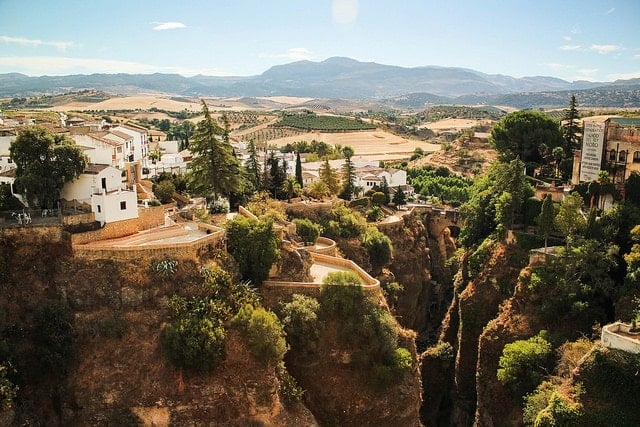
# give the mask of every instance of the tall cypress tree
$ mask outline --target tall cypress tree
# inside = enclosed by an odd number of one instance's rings
[[[301,162],[300,153],[299,150],[296,154],[295,176],[295,178],[297,182],[302,189],[303,186],[303,182],[302,167]]]
[[[245,166],[249,182],[251,183],[255,191],[259,191],[263,189],[262,186],[262,173],[260,169],[260,163],[258,159],[258,155],[256,146],[254,142],[250,140],[248,147],[248,158]]]
[[[349,146],[342,147],[342,153],[345,159],[345,162],[343,166],[343,187],[339,197],[346,200],[350,200],[355,192],[355,167],[351,159],[354,154],[353,148]]]
[[[548,238],[550,234],[553,230],[554,225],[555,211],[552,198],[550,194],[547,194],[545,197],[541,206],[541,210],[538,219],[538,229],[539,233],[543,236],[544,240],[544,244],[545,252],[546,254],[547,248]]]

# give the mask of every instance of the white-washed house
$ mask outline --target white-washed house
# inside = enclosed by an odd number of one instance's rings
[[[141,161],[143,166],[148,166],[149,142],[149,131],[142,127],[130,124],[118,124],[110,130],[122,132],[133,137],[132,146],[126,151],[125,155],[127,161]]]
[[[69,201],[75,200],[79,203],[90,205],[96,220],[104,224],[138,217],[136,187],[128,188],[122,181],[122,174],[120,170],[107,164],[93,164],[88,165],[84,172],[75,180],[66,184],[61,191],[60,198]]]

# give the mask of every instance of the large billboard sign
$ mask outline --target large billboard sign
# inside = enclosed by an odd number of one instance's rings
[[[605,122],[585,121],[584,126],[581,163],[580,176],[580,182],[597,180],[599,171],[601,170],[605,128]]]

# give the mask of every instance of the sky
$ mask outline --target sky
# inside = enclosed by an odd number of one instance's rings
[[[640,0],[261,0],[0,0],[0,73],[17,72],[32,76],[104,73],[177,73],[188,77],[198,74],[217,76],[257,76],[273,66],[302,60],[321,61],[334,56],[348,57],[361,61],[406,67],[432,66],[463,67],[490,74],[502,74],[514,77],[550,76],[569,81],[584,80],[604,82],[640,77]]]

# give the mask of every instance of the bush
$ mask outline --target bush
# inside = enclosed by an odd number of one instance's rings
[[[380,268],[390,262],[392,254],[392,246],[391,241],[388,236],[381,232],[375,227],[368,227],[363,237],[363,246],[366,250],[369,256],[369,259],[373,267]]]
[[[547,373],[552,353],[552,346],[544,337],[547,331],[541,331],[539,334],[526,340],[519,340],[506,345],[499,360],[499,368],[497,371],[497,378],[503,384],[509,386],[516,395],[520,397],[534,389],[542,380]]]
[[[320,235],[322,228],[319,224],[314,223],[310,220],[306,218],[302,219],[294,219],[293,222],[296,226],[296,232],[299,237],[305,242],[315,243]]]
[[[230,203],[228,199],[223,197],[218,197],[217,199],[213,200],[209,206],[209,213],[214,214],[227,214],[230,210]]]
[[[282,322],[289,341],[294,349],[301,351],[303,353],[314,353],[320,334],[320,324],[318,316],[320,305],[317,299],[298,294],[294,294],[291,302],[286,303],[282,309]]]
[[[273,229],[272,222],[238,216],[227,224],[227,248],[237,262],[243,278],[257,284],[266,279],[273,263],[279,258],[279,248],[280,242],[277,234]]]
[[[329,238],[353,238],[360,237],[366,228],[366,220],[359,214],[340,204],[333,207],[326,225],[324,225],[325,233]]]
[[[223,324],[220,320],[210,316],[201,317],[196,314],[187,314],[182,316],[171,326],[166,330],[164,338],[169,360],[177,367],[205,372],[209,371],[219,364],[224,358],[225,341],[226,336]]]
[[[385,205],[387,200],[386,195],[382,192],[376,192],[372,194],[371,198],[371,202],[376,206]]]
[[[366,215],[367,221],[375,222],[380,220],[384,217],[384,213],[382,209],[378,206],[373,206],[371,209],[367,210]]]
[[[0,413],[4,410],[11,408],[13,399],[16,397],[17,393],[18,387],[13,384],[7,377],[9,373],[9,369],[4,365],[0,364]]]
[[[286,404],[295,404],[301,402],[305,391],[299,386],[295,378],[289,374],[284,365],[284,362],[281,362],[277,365],[276,372],[280,385],[279,391],[283,399]]]
[[[249,348],[252,354],[260,361],[266,365],[275,365],[283,359],[284,355],[288,349],[285,338],[285,333],[282,325],[275,314],[261,307],[255,308],[247,304],[238,313],[233,319],[234,323],[239,326],[244,333],[247,339]]]
[[[175,192],[175,187],[173,183],[169,180],[161,180],[158,184],[154,184],[152,190],[155,195],[162,204],[171,203],[173,200],[173,195]]]
[[[151,267],[151,271],[155,274],[162,276],[171,276],[175,274],[177,268],[178,262],[175,260],[170,258],[166,258],[162,260],[156,260],[152,262]]]

